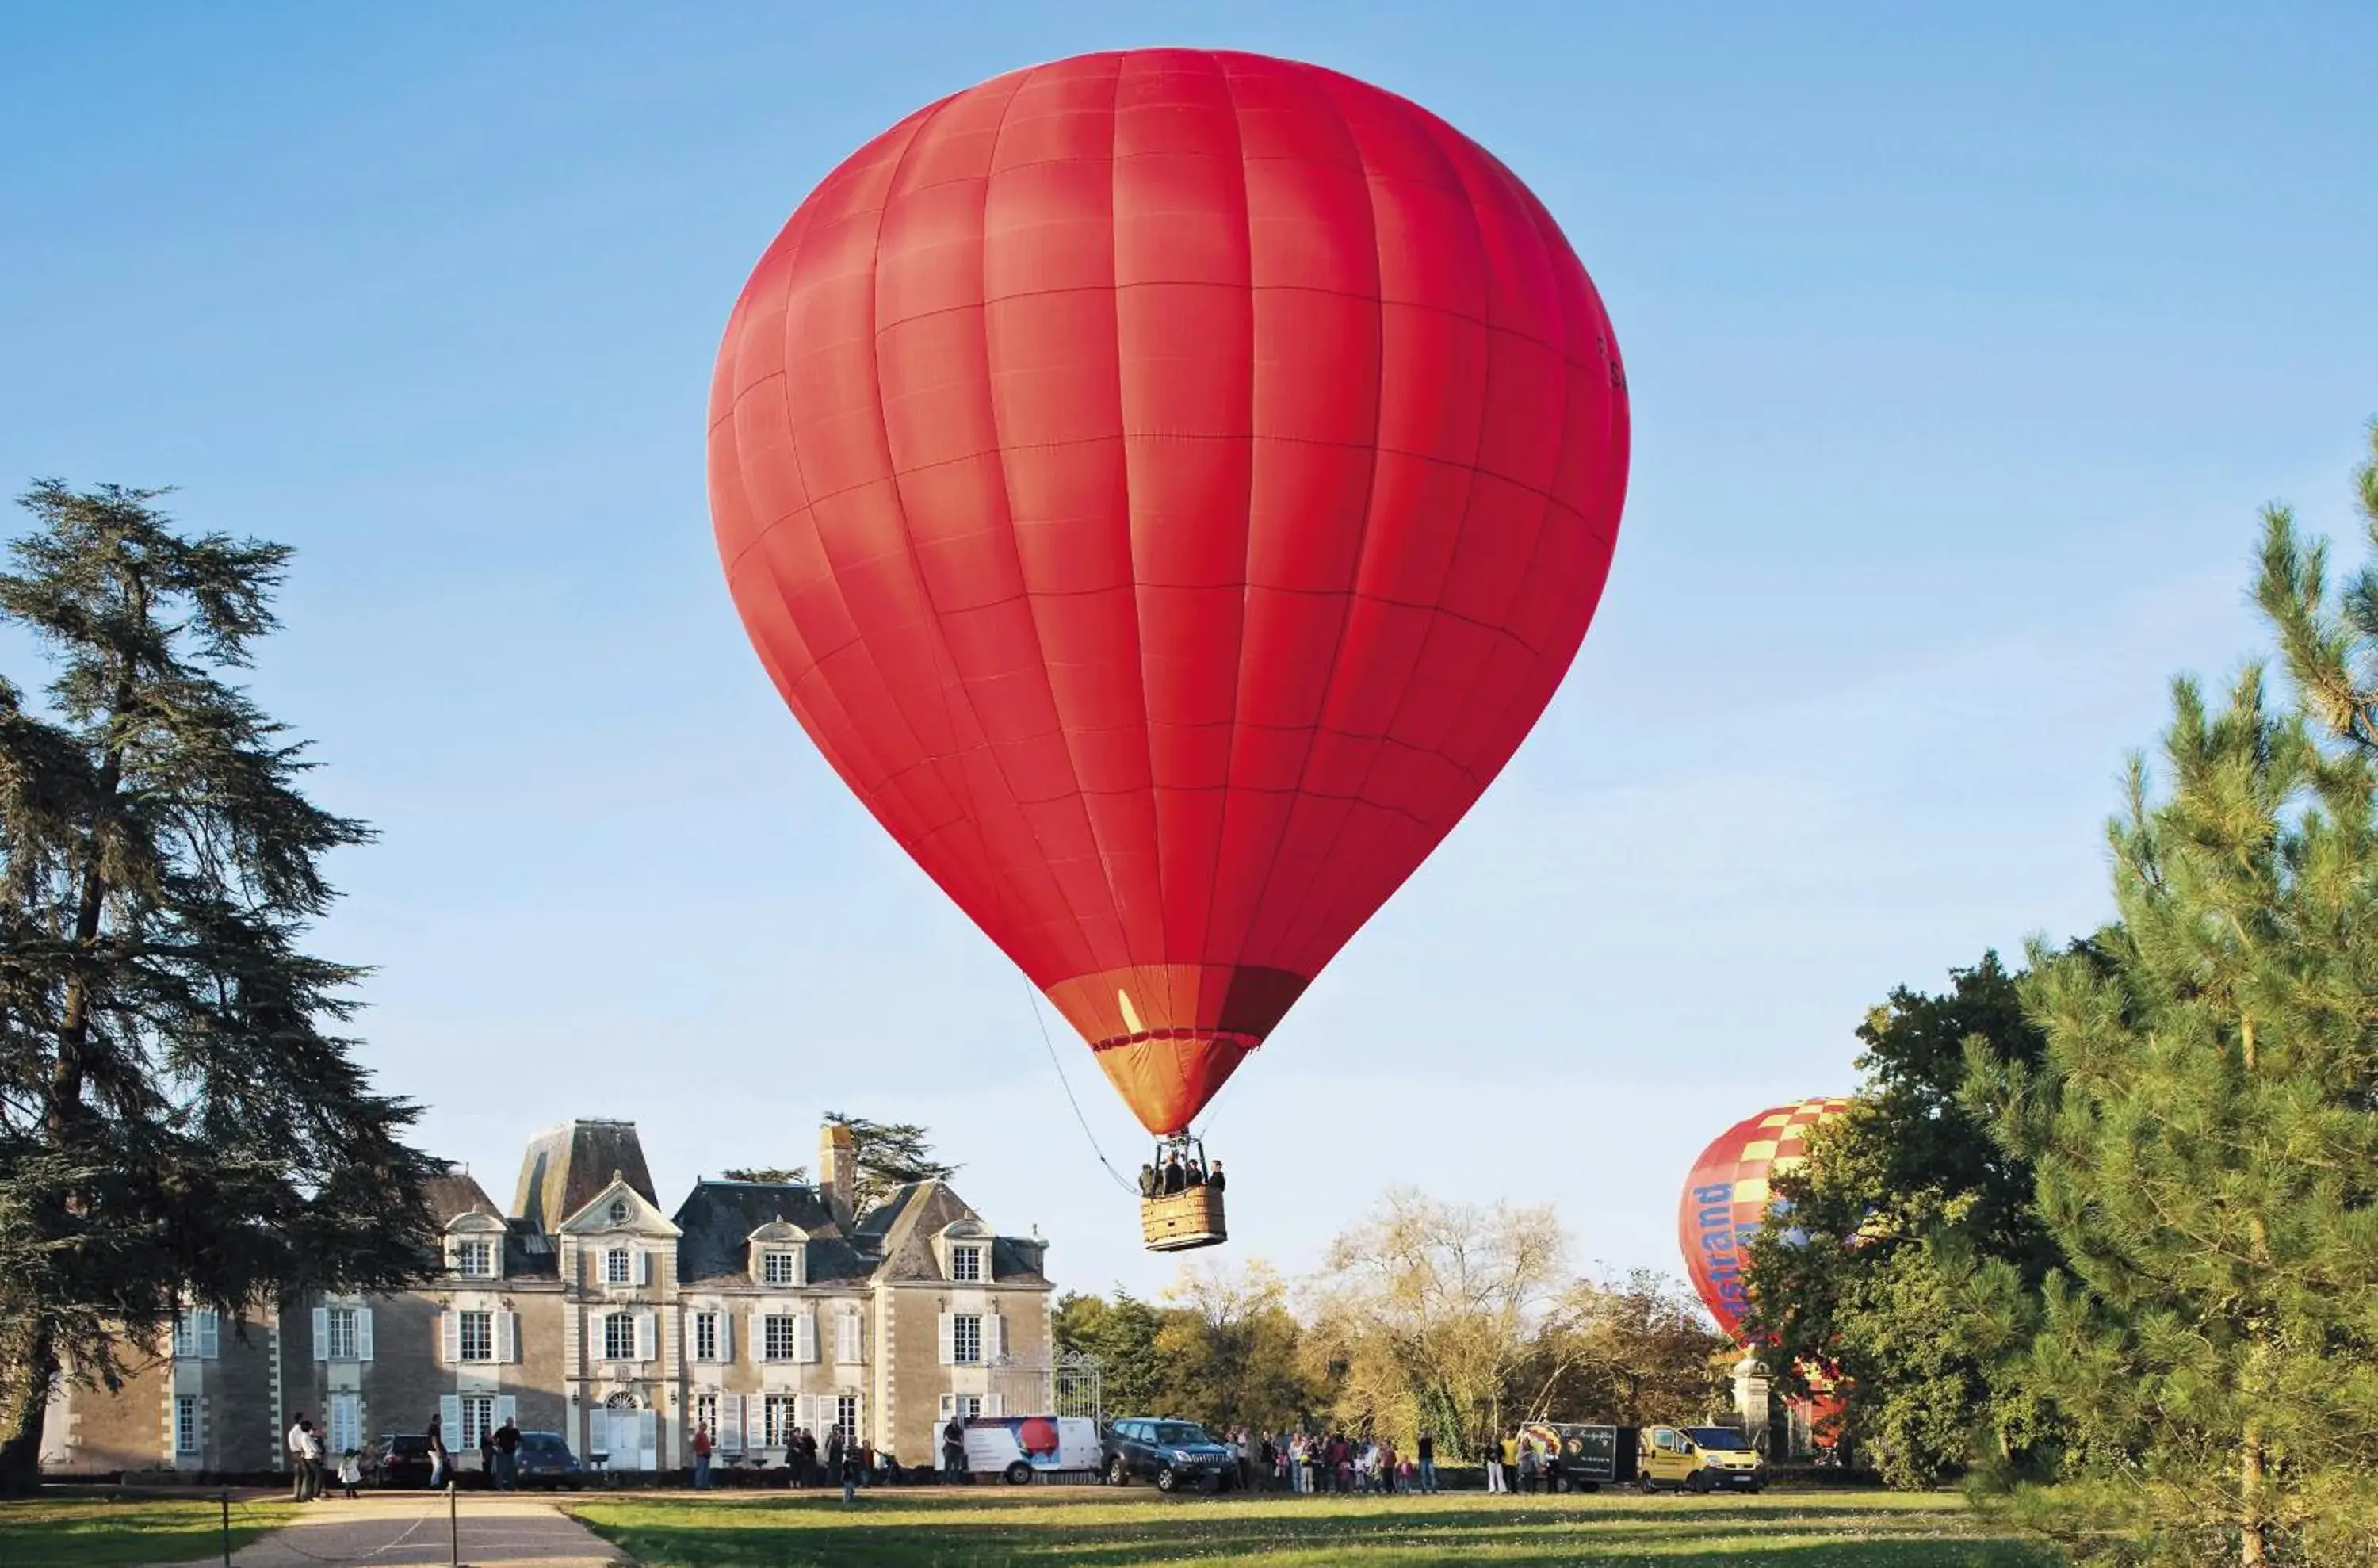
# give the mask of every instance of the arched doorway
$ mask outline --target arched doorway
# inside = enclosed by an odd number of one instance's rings
[[[643,1402],[631,1391],[621,1390],[606,1396],[601,1406],[592,1413],[591,1450],[597,1464],[611,1471],[651,1471],[658,1468],[656,1412],[643,1407]]]

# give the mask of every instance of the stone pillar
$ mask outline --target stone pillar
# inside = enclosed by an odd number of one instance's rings
[[[1769,1370],[1747,1350],[1733,1369],[1735,1409],[1749,1440],[1763,1453],[1770,1447],[1771,1416]]]

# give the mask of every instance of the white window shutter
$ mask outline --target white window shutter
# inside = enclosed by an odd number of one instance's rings
[[[717,1314],[718,1329],[717,1348],[718,1359],[723,1364],[731,1364],[734,1360],[734,1340],[732,1313],[723,1309]]]
[[[518,1321],[516,1312],[499,1309],[494,1314],[496,1333],[495,1358],[500,1363],[510,1364],[520,1360],[518,1339]]]
[[[517,1424],[517,1395],[499,1394],[495,1397],[493,1417],[495,1426],[499,1428],[508,1422]]]
[[[461,1359],[460,1338],[460,1314],[450,1309],[439,1313],[439,1359],[442,1364],[458,1365]]]
[[[443,1441],[450,1453],[459,1453],[463,1446],[462,1401],[460,1394],[447,1394],[439,1397],[439,1410]]]
[[[796,1360],[806,1365],[819,1360],[817,1321],[813,1312],[805,1312],[795,1318]]]
[[[373,1309],[367,1306],[356,1309],[355,1323],[356,1349],[357,1359],[362,1362],[372,1362],[375,1356]]]
[[[220,1358],[220,1317],[214,1309],[201,1309],[197,1315],[198,1342],[197,1354],[200,1359],[209,1360]]]
[[[1004,1317],[996,1313],[986,1313],[982,1319],[983,1357],[986,1362],[995,1361],[1006,1354]]]
[[[635,1359],[641,1363],[649,1363],[657,1359],[657,1324],[655,1315],[649,1310],[638,1312],[634,1317]]]
[[[744,1395],[722,1393],[718,1397],[719,1429],[717,1434],[718,1447],[724,1452],[740,1453],[744,1448]]]
[[[634,1281],[640,1286],[648,1286],[652,1282],[652,1252],[645,1248],[636,1248],[634,1255]]]
[[[954,1415],[955,1407],[955,1395],[949,1393],[943,1393],[939,1399],[938,1420],[944,1424]]]
[[[940,1365],[948,1366],[955,1364],[955,1314],[945,1311],[938,1315],[938,1357]]]
[[[814,1437],[822,1438],[823,1429],[818,1420],[816,1397],[807,1394],[797,1395],[796,1409],[796,1422],[798,1427],[807,1430]]]
[[[638,1412],[639,1468],[653,1472],[658,1468],[657,1441],[657,1412],[648,1409]]]
[[[1002,1417],[1005,1416],[1003,1393],[993,1392],[983,1396],[982,1414],[991,1417]]]
[[[860,1319],[856,1311],[842,1311],[835,1316],[835,1358],[838,1363],[846,1365],[858,1364],[863,1359]]]
[[[327,1307],[318,1306],[312,1309],[313,1357],[318,1363],[329,1359],[329,1312]]]

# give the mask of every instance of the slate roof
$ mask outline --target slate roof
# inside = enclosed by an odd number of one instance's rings
[[[513,1210],[515,1216],[534,1222],[548,1235],[598,1195],[617,1174],[655,1208],[658,1202],[633,1122],[588,1118],[570,1121],[533,1136],[524,1153]]]
[[[431,1176],[422,1186],[435,1225],[442,1228],[462,1214],[475,1212],[500,1219],[505,1217],[474,1176],[458,1165],[441,1175]]]
[[[799,1227],[811,1236],[807,1251],[808,1277],[811,1284],[865,1279],[872,1272],[880,1255],[868,1237],[845,1236],[819,1189],[809,1184],[700,1180],[671,1219],[682,1233],[678,1251],[679,1279],[685,1285],[729,1277],[749,1282],[749,1236],[761,1226],[779,1219]]]

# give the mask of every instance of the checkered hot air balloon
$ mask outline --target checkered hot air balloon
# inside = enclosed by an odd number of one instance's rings
[[[1739,1323],[1747,1305],[1743,1266],[1747,1249],[1772,1206],[1770,1179],[1796,1168],[1805,1159],[1808,1131],[1843,1115],[1852,1104],[1846,1097],[1808,1099],[1761,1112],[1727,1129],[1699,1156],[1686,1183],[1679,1215],[1679,1242],[1689,1278],[1723,1333],[1740,1338]]]

